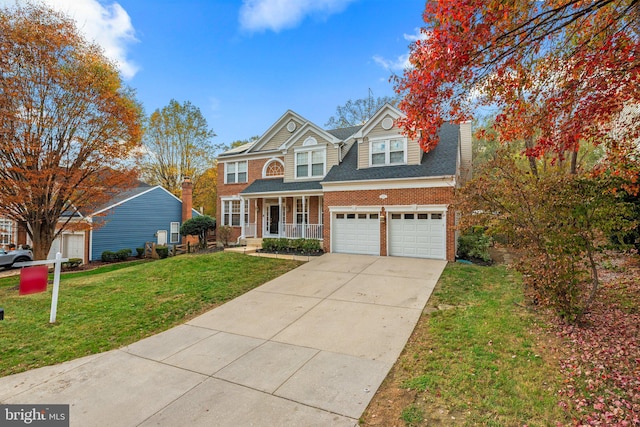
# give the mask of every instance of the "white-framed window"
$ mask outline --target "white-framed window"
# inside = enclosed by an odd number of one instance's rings
[[[225,163],[225,183],[243,183],[247,182],[248,177],[247,170],[247,161],[239,161],[237,162],[229,162]]]
[[[13,221],[9,219],[5,218],[0,218],[0,244],[5,245],[9,245],[7,244],[13,243]]]
[[[309,199],[305,200],[305,205],[303,210],[302,198],[297,198],[296,201],[296,213],[295,211],[296,224],[304,224],[302,223],[309,224]]]
[[[222,200],[222,225],[240,226],[241,212],[241,199],[230,199],[228,200]],[[245,224],[249,222],[249,201],[247,198],[244,202],[244,222]]]
[[[170,227],[170,243],[176,243],[180,242],[180,223],[178,222],[171,222]]]
[[[325,175],[326,155],[326,149],[322,148],[322,149],[307,150],[295,152],[295,164],[296,178],[304,178],[321,177]]]
[[[282,177],[284,176],[284,165],[281,160],[277,159],[269,160],[265,165],[263,169],[263,178]]]
[[[399,138],[370,140],[370,166],[384,165],[406,164],[407,149],[406,138]]]

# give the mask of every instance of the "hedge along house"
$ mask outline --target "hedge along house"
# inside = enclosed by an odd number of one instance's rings
[[[173,245],[182,243],[187,240],[179,234],[181,223],[200,213],[192,209],[192,184],[189,178],[185,178],[182,187],[182,201],[160,185],[152,186],[139,181],[137,186],[118,194],[97,210],[88,214],[74,213],[68,230],[63,231],[53,243],[47,258],[54,258],[56,252],[61,252],[64,258],[82,258],[84,263],[100,259],[104,251],[117,251],[123,249],[130,249],[134,255],[137,247],[144,247],[146,242],[152,242],[158,245]]]
[[[243,239],[273,237],[321,239],[324,251],[389,256],[405,256],[454,260],[456,250],[455,213],[451,208],[456,188],[471,176],[471,123],[444,124],[439,131],[440,143],[431,151],[424,154],[416,140],[408,139],[395,123],[403,114],[387,103],[365,125],[339,129],[324,130],[292,111],[287,111],[256,142],[238,147],[221,154],[218,159],[218,224],[232,226],[232,238],[241,243]]]

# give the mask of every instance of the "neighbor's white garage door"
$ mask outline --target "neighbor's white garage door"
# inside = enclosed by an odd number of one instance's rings
[[[333,252],[372,255],[380,255],[380,230],[379,217],[378,213],[334,213],[333,218],[332,231]]]
[[[391,213],[389,216],[389,251],[390,255],[395,256],[416,257],[423,258],[446,259],[446,223],[444,213]]]
[[[64,258],[78,258],[83,259],[84,255],[84,236],[81,234],[63,234],[63,254],[62,254]]]

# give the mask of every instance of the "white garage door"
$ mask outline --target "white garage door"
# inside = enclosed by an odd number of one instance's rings
[[[333,231],[332,235],[333,247],[333,252],[359,254],[376,255],[380,255],[380,230],[379,217],[378,213],[335,213],[333,217]]]
[[[389,236],[389,251],[391,256],[398,256],[441,259],[446,259],[446,223],[444,213],[412,213],[390,213]]]
[[[63,237],[63,254],[62,254],[64,258],[78,258],[83,259],[84,251],[84,236],[81,234],[64,234]]]

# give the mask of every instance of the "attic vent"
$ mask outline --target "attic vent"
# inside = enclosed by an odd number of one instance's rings
[[[293,132],[296,128],[296,123],[294,121],[290,121],[287,125],[287,129],[289,132]]]
[[[303,146],[308,146],[317,145],[317,140],[313,137],[307,137],[303,143]]]
[[[393,126],[393,119],[390,117],[385,117],[382,121],[381,125],[383,129],[388,130],[390,130]]]

